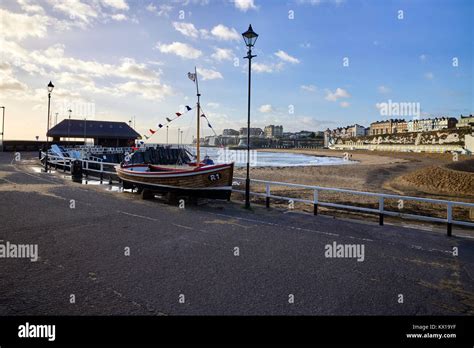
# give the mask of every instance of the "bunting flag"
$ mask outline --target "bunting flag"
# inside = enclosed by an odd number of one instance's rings
[[[186,109],[184,113],[177,112],[175,113],[176,117],[172,118],[168,117],[165,118],[167,122],[168,123],[160,124],[162,123],[157,124],[158,129],[162,128],[169,123],[170,123],[186,113],[194,109],[189,106],[190,105],[185,105],[185,109]],[[196,75],[191,73],[190,72],[188,76],[191,80],[195,81]],[[153,129],[149,129],[149,131],[152,135],[156,133],[158,131]],[[145,136],[146,140],[150,139],[151,136]],[[209,122],[207,120],[209,128],[213,128],[212,127]],[[203,113],[200,117],[206,117]]]
[[[196,80],[196,75],[197,74],[188,72],[188,77],[191,81],[195,82]]]
[[[145,135],[144,136],[146,139],[147,141],[149,138],[149,136]]]

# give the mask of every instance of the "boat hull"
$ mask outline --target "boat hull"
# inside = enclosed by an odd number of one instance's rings
[[[225,199],[229,199],[232,191],[233,167],[233,163],[229,164],[212,166],[206,166],[189,170],[167,170],[143,172],[139,171],[147,165],[124,166],[126,167],[116,166],[116,172],[120,179],[124,182],[124,186],[132,186],[158,193],[166,193],[170,192],[179,195],[204,198]],[[160,169],[159,166],[148,166],[152,169]]]

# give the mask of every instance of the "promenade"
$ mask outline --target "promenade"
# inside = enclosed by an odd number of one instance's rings
[[[287,212],[256,206],[250,213],[236,202],[213,202],[201,205],[188,205],[183,209],[155,201],[143,201],[138,194],[120,191],[117,186],[75,184],[62,173],[41,173],[33,154],[23,154],[20,162],[13,161],[13,153],[0,153],[0,243],[34,244],[38,246],[38,260],[0,258],[0,315],[376,315],[431,315],[474,314],[474,240],[463,237],[446,237],[445,233],[337,219],[294,212]],[[334,243],[363,245],[365,253],[363,261],[352,258],[325,258],[325,247]],[[457,248],[459,255],[453,257],[453,247]]]

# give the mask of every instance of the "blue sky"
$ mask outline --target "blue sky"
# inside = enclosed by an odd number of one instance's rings
[[[260,37],[256,43],[252,77],[252,125],[262,127],[268,124],[283,124],[285,131],[320,130],[357,123],[365,125],[382,118],[375,104],[388,101],[421,103],[422,116],[473,114],[473,34],[474,2],[457,0],[382,1],[378,0],[286,0],[187,1],[115,0],[71,0],[67,1],[1,0],[2,39],[0,102],[7,107],[6,139],[32,139],[37,134],[43,139],[46,127],[46,85],[51,79],[54,83],[52,116],[59,112],[59,120],[66,117],[68,108],[74,109],[71,117],[127,121],[134,115],[138,131],[143,134],[183,107],[195,104],[195,89],[185,74],[198,66],[203,108],[216,130],[245,127],[247,104],[247,61],[242,58],[247,51],[240,35],[251,24]],[[194,132],[195,116],[188,114],[170,125],[170,137],[173,142],[178,127],[185,131],[185,141],[189,142]],[[164,141],[164,133],[157,133],[153,141]],[[343,66],[343,58],[348,58],[349,66]],[[458,67],[453,66],[453,58],[458,58]]]

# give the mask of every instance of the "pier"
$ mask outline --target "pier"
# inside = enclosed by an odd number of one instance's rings
[[[4,285],[0,290],[0,315],[75,315],[135,314],[140,315],[200,315],[204,314],[271,315],[389,315],[474,314],[471,275],[474,271],[472,260],[474,241],[464,235],[447,238],[444,231],[410,228],[306,214],[254,206],[252,212],[241,209],[241,202],[215,202],[197,206],[188,205],[183,209],[153,201],[142,201],[136,194],[125,192],[115,185],[79,185],[57,173],[42,173],[35,154],[22,154],[22,161],[14,161],[13,153],[0,153],[0,213],[2,220],[0,239],[15,244],[38,244],[38,261],[3,259],[0,277]],[[365,260],[329,258],[325,256],[325,247],[334,244],[364,245]],[[294,303],[288,303],[289,294],[294,295]],[[70,303],[71,294],[75,295],[75,304]],[[400,293],[405,300],[399,304]]]

